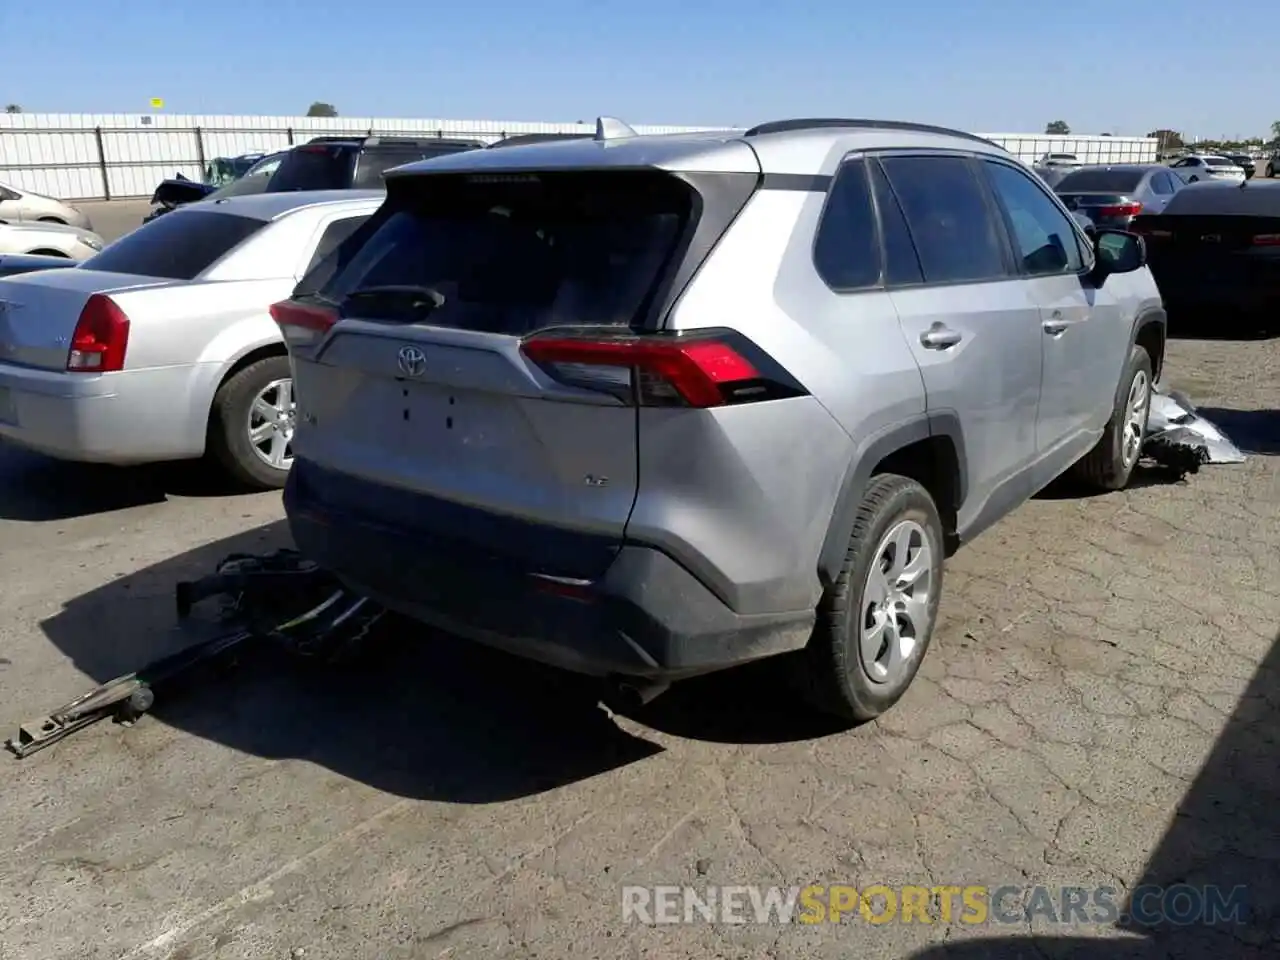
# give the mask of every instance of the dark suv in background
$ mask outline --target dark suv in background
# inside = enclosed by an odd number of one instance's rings
[[[385,171],[412,162],[484,147],[484,143],[478,140],[431,137],[390,137],[341,135],[318,137],[287,150],[265,185],[245,192],[279,192],[345,189],[382,189]],[[163,180],[152,196],[153,209],[144,222],[182,205],[211,198],[217,186],[179,178]],[[232,195],[241,191],[223,186],[218,195]]]
[[[387,170],[412,162],[484,147],[481,141],[464,139],[385,137],[319,137],[290,150],[268,184],[266,193],[302,190],[377,189],[383,187],[383,176]]]

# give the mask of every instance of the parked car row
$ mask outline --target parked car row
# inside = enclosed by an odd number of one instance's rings
[[[131,463],[207,455],[246,484],[285,488],[285,506],[298,548],[386,607],[487,643],[601,678],[643,700],[673,681],[774,654],[818,706],[848,719],[874,718],[903,696],[930,645],[947,556],[1064,472],[1109,491],[1126,486],[1137,464],[1165,347],[1166,305],[1236,289],[1191,280],[1226,265],[1258,277],[1280,262],[1280,188],[1215,176],[1189,185],[1163,164],[1063,168],[1056,193],[1003,149],[971,135],[909,123],[798,120],[749,129],[647,138],[602,118],[594,138],[557,135],[456,150],[370,175],[369,141],[326,141],[288,150],[260,192],[179,205],[78,266],[0,279],[0,437],[68,459]]]

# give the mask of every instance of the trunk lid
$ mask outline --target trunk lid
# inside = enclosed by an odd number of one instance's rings
[[[389,200],[364,240],[359,233],[303,282],[291,305],[331,310],[340,318],[328,333],[301,345],[288,335],[300,412],[294,448],[296,461],[390,487],[387,495],[339,505],[349,515],[433,537],[453,538],[529,569],[560,577],[594,579],[602,575],[621,545],[638,486],[637,408],[626,392],[631,372],[582,364],[582,375],[603,377],[593,390],[550,376],[522,351],[522,337],[553,327],[606,329],[625,335],[651,328],[698,217],[697,192],[684,180],[662,171],[441,174],[395,179]],[[554,530],[581,534],[582,550],[544,550]],[[494,523],[469,521],[459,532],[459,517],[497,516]],[[336,496],[341,483],[334,482],[314,494]]]
[[[1058,194],[1067,210],[1083,214],[1100,226],[1111,220],[1127,220],[1142,213],[1142,204],[1126,193],[1111,191],[1099,192],[1062,192]]]
[[[1206,281],[1217,283],[1246,283],[1263,271],[1273,275],[1280,260],[1280,217],[1191,214],[1165,214],[1138,217],[1133,228],[1145,238],[1151,268],[1161,286],[1169,289],[1193,286]]]
[[[0,362],[18,364],[46,370],[66,370],[72,336],[84,306],[94,293],[106,294],[167,285],[173,282],[162,279],[70,268],[63,268],[19,275],[0,280]]]

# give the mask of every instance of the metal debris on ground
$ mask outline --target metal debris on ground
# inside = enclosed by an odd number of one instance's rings
[[[40,751],[76,731],[108,717],[128,726],[153,707],[157,689],[190,674],[195,668],[218,662],[251,643],[271,642],[294,654],[335,661],[349,656],[381,616],[383,611],[370,601],[347,590],[332,577],[291,550],[260,556],[236,554],[221,562],[212,576],[177,584],[175,592],[179,619],[188,617],[196,603],[219,596],[225,601],[221,617],[230,631],[154,661],[143,668],[100,685],[45,715],[20,724],[17,734],[4,744],[19,759]]]
[[[1167,391],[1158,384],[1152,394],[1146,438],[1143,445],[1143,455],[1179,477],[1196,473],[1203,464],[1243,463],[1247,457],[1216,426],[1198,414],[1195,407],[1185,395],[1177,391]]]

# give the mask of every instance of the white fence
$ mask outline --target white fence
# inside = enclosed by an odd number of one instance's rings
[[[200,180],[207,162],[215,157],[276,150],[318,135],[346,134],[423,135],[493,141],[512,134],[550,132],[591,132],[593,124],[502,121],[353,117],[328,118],[253,116],[98,114],[0,114],[0,183],[63,199],[111,199],[149,196],[160,181],[179,173]],[[1028,162],[1050,152],[1075,153],[1083,162],[1151,162],[1156,158],[1157,141],[1149,138],[1107,137],[1056,137],[1016,134],[983,134]],[[640,133],[671,133],[715,128],[707,127],[636,126]]]

